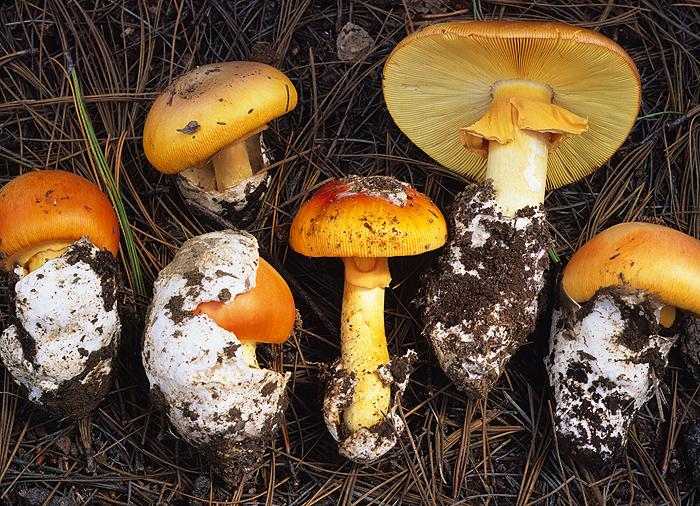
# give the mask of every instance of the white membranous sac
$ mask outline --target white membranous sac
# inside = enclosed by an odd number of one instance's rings
[[[364,427],[352,432],[347,429],[343,421],[343,411],[352,404],[354,398],[356,382],[354,377],[342,368],[341,361],[336,361],[330,368],[323,406],[324,420],[329,431],[335,440],[339,442],[339,454],[357,463],[371,463],[390,451],[397,444],[397,439],[404,429],[403,420],[396,412],[402,396],[408,384],[410,373],[418,355],[411,349],[404,356],[395,358],[377,369],[377,373],[385,385],[391,387],[392,399],[388,412],[384,420],[370,428]]]
[[[628,430],[637,412],[651,396],[667,362],[668,353],[677,336],[663,336],[658,322],[659,314],[664,305],[660,300],[641,291],[622,286],[599,289],[590,301],[579,306],[562,293],[561,307],[555,310],[553,315],[549,357],[545,360],[556,403],[555,414],[557,436],[564,449],[591,463],[599,463],[614,457],[626,443]]]
[[[437,267],[424,276],[424,285],[417,303],[423,307],[425,327],[424,332],[431,344],[443,370],[458,387],[474,398],[483,396],[502,373],[510,357],[534,329],[538,312],[538,296],[544,284],[544,273],[548,263],[546,251],[550,241],[542,208],[527,208],[517,213],[515,217],[504,216],[494,196],[489,182],[467,188],[457,197],[451,217],[453,224],[451,237]]]
[[[257,367],[247,361],[241,343],[234,333],[220,327],[209,316],[194,313],[200,303],[215,301],[227,302],[255,287],[259,258],[257,240],[245,232],[226,230],[196,237],[185,242],[170,264],[161,271],[155,284],[153,300],[148,313],[144,336],[143,359],[154,401],[162,403],[171,422],[185,440],[202,450],[225,479],[234,479],[237,471],[251,469],[258,465],[270,438],[274,434],[287,403],[285,388],[289,375]]]
[[[253,153],[252,159],[256,165],[260,165],[260,169],[249,177],[228,188],[218,189],[213,170],[204,170],[192,167],[181,172],[176,179],[176,185],[186,203],[195,205],[195,212],[197,206],[233,222],[240,226],[245,226],[253,220],[267,191],[270,182],[271,176],[267,169],[270,164],[270,154],[263,141],[263,135],[260,134],[260,153]]]
[[[0,356],[16,383],[25,389],[30,400],[64,417],[76,418],[91,412],[108,392],[111,384],[113,362],[120,340],[120,324],[116,297],[117,284],[115,258],[108,252],[100,250],[84,237],[73,244],[60,256],[50,260],[34,271],[27,273],[21,268],[14,270],[19,278],[15,285],[15,322],[5,329],[0,339]]]

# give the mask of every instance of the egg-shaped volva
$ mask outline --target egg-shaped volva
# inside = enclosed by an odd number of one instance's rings
[[[230,481],[260,464],[266,448],[282,420],[287,403],[286,386],[290,375],[259,367],[255,355],[255,342],[282,341],[291,333],[296,314],[291,293],[281,277],[259,257],[257,241],[248,233],[229,230],[200,235],[185,242],[170,264],[161,271],[155,283],[153,300],[148,312],[144,336],[143,359],[154,402],[161,404],[170,421],[182,438],[200,450],[222,477]],[[239,313],[240,328],[219,321],[219,312],[206,308],[219,303],[233,307],[239,301],[251,305],[250,294],[263,294],[263,311],[274,308],[274,318],[268,313],[257,319],[252,310]],[[272,295],[262,285],[271,279],[282,294]],[[236,332],[247,337],[242,340]],[[268,340],[270,333],[277,335]]]

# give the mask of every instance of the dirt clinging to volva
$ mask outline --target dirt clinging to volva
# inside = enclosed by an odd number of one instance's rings
[[[658,315],[664,304],[657,298],[626,286],[615,286],[598,290],[592,299],[579,307],[562,292],[560,304],[553,316],[549,356],[545,360],[555,399],[555,428],[561,451],[575,456],[582,462],[597,465],[616,457],[626,444],[629,428],[639,410],[652,395],[667,362],[668,353],[676,338],[673,332],[665,330],[658,324]]]
[[[456,197],[449,220],[450,238],[444,252],[435,266],[424,274],[422,288],[416,300],[423,312],[424,333],[430,342],[445,373],[457,386],[471,397],[478,398],[485,396],[501,374],[508,360],[534,329],[537,317],[538,296],[544,283],[544,272],[548,265],[547,249],[551,242],[542,208],[527,207],[519,211],[514,218],[502,215],[490,182],[469,186]]]
[[[369,463],[379,458],[393,448],[397,442],[397,437],[405,430],[401,417],[395,414],[408,383],[409,375],[418,356],[410,349],[404,356],[392,358],[390,362],[379,367],[377,373],[384,383],[391,388],[392,401],[386,417],[372,427],[360,429],[351,433],[344,424],[343,411],[354,402],[355,380],[354,374],[342,368],[341,361],[337,361],[325,370],[323,375],[326,385],[323,407],[324,417],[329,432],[339,443],[338,451],[341,455],[358,463]]]
[[[111,253],[100,250],[85,237],[70,245],[64,254],[47,262],[35,271],[23,275],[14,281],[15,304],[12,324],[0,336],[0,356],[16,382],[29,399],[62,418],[79,418],[88,414],[103,400],[111,387],[113,372],[112,362],[117,352],[120,341],[120,324],[117,305],[118,274],[115,258]]]

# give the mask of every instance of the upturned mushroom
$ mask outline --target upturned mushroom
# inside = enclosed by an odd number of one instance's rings
[[[254,219],[267,188],[269,177],[267,170],[268,160],[261,136],[268,123],[294,109],[297,102],[296,90],[288,77],[275,68],[261,63],[240,61],[200,66],[179,77],[153,104],[146,119],[143,135],[144,151],[149,161],[156,169],[165,174],[179,174],[177,185],[185,201],[195,205],[194,210],[201,208],[230,220],[238,226],[246,226]]]
[[[260,465],[266,447],[279,427],[287,404],[286,385],[290,375],[259,367],[256,357],[256,343],[284,343],[293,331],[296,315],[293,297],[285,281],[259,254],[257,240],[246,232],[226,230],[194,237],[184,243],[169,265],[161,271],[154,285],[154,296],[147,315],[143,349],[143,362],[150,383],[152,400],[163,408],[178,433],[188,442],[200,450],[224,479],[233,482]]]
[[[114,358],[120,341],[120,323],[117,305],[117,269],[115,257],[119,244],[118,222],[111,204],[99,188],[78,175],[57,170],[41,170],[20,175],[0,189],[0,268],[10,273],[10,280],[14,287],[14,315],[0,337],[0,355],[6,368],[30,400],[61,417],[78,418],[92,411],[110,390]]]
[[[567,265],[561,278],[560,307],[554,310],[547,368],[555,399],[555,428],[562,447],[586,461],[597,463],[613,458],[626,443],[629,427],[638,411],[652,395],[666,365],[668,352],[676,339],[676,307],[697,314],[700,310],[697,288],[700,284],[700,242],[681,232],[656,224],[632,222],[616,225],[595,236],[576,252]]]
[[[408,377],[416,355],[411,349],[403,357],[390,359],[387,346],[384,324],[384,292],[391,280],[387,257],[415,255],[439,248],[446,242],[446,224],[440,211],[429,199],[406,184],[389,177],[376,176],[368,177],[350,176],[325,185],[300,209],[292,222],[290,244],[295,251],[310,257],[341,257],[344,263],[345,275],[341,320],[341,358],[332,367],[331,378],[327,385],[323,408],[326,425],[339,444],[339,453],[355,462],[368,463],[382,456],[396,444],[396,437],[403,429],[403,422],[395,412],[400,398],[408,383]]]
[[[416,145],[449,170],[482,182],[469,187],[459,195],[453,207],[451,240],[436,269],[426,278],[421,300],[426,333],[446,374],[471,397],[483,397],[500,375],[510,357],[534,328],[537,314],[537,301],[548,262],[546,251],[550,243],[543,206],[545,188],[554,189],[588,175],[605,162],[624,141],[634,123],[640,103],[640,81],[635,65],[622,48],[602,35],[584,29],[555,23],[478,21],[442,23],[426,27],[403,40],[388,57],[384,70],[384,98],[397,125]]]

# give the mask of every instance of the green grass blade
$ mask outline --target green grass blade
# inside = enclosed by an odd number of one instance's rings
[[[79,80],[74,66],[69,63],[69,71],[78,112],[81,123],[86,134],[92,156],[107,194],[115,210],[119,223],[126,252],[129,268],[135,291],[138,295],[146,296],[146,291],[136,245],[121,196],[100,144],[95,133],[92,123],[85,106]]]
[[[677,111],[661,111],[653,113],[637,117],[637,121],[652,119],[663,115],[681,115],[684,113]]]
[[[561,262],[560,258],[556,252],[556,251],[554,247],[550,247],[547,252],[549,256],[553,263],[557,264]]]

